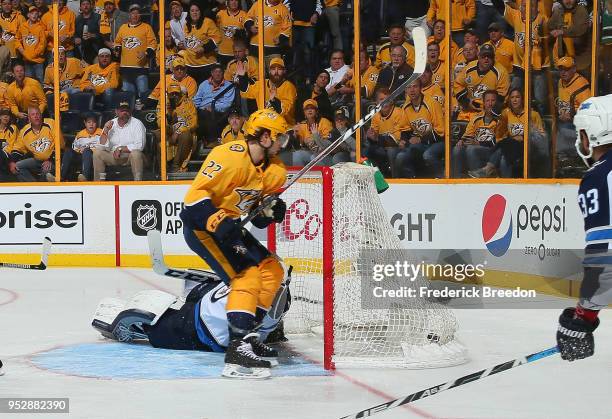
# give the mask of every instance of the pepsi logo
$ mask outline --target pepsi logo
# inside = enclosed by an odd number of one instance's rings
[[[506,199],[502,195],[496,194],[488,198],[484,207],[482,217],[482,232],[484,243],[491,254],[497,257],[503,256],[509,248],[512,239],[513,225],[512,216]]]

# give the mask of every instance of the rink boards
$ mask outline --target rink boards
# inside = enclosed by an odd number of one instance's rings
[[[521,279],[528,281],[541,274],[540,266],[555,262],[564,249],[581,249],[584,245],[583,221],[576,202],[577,185],[573,184],[392,184],[389,190],[380,196],[391,226],[407,249],[473,249],[490,254],[488,270],[501,272],[500,279],[509,272],[522,274]],[[151,229],[160,229],[167,263],[176,266],[203,266],[202,262],[185,246],[179,214],[188,184],[118,185],[97,185],[85,186],[73,184],[64,186],[29,186],[0,188],[0,260],[18,263],[31,263],[39,257],[39,244],[44,236],[49,236],[54,243],[50,260],[51,266],[150,266],[145,233]],[[291,212],[288,221],[291,225],[291,234],[285,238],[297,246],[320,246],[322,230],[317,224],[322,218],[321,200],[312,191],[312,186],[297,183],[286,200],[289,208],[299,199],[307,203],[308,213]],[[509,266],[499,263],[493,253],[514,251],[521,258]],[[266,232],[252,228],[253,234],[265,243]],[[562,294],[571,293],[571,286],[563,283],[558,291]]]

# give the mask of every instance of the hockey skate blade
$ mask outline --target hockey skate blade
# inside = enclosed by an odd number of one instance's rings
[[[275,367],[279,366],[279,363],[277,358],[275,357],[262,357],[260,358],[266,361],[270,362],[271,366],[271,367]]]
[[[269,368],[247,368],[234,364],[225,364],[222,374],[222,376],[226,378],[237,379],[267,379],[271,377],[270,370]]]

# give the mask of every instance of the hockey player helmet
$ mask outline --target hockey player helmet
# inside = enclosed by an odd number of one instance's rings
[[[608,144],[612,144],[612,95],[605,95],[607,96],[592,97],[584,101],[580,106],[574,117],[573,121],[577,134],[577,139],[575,145],[578,154],[589,168],[590,164],[587,160],[592,157],[593,152],[593,148]],[[588,139],[588,150],[584,150],[581,145],[581,133],[583,130]]]
[[[289,139],[288,132],[290,128],[283,117],[273,110],[269,109],[262,109],[251,114],[244,127],[247,137],[259,138],[262,130],[269,130],[273,141],[280,141],[283,148],[285,147]]]

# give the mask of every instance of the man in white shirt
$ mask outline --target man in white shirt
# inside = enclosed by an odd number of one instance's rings
[[[343,102],[346,97],[338,92],[338,91],[343,84],[347,82],[348,78],[347,73],[350,68],[351,67],[344,62],[344,51],[334,49],[330,56],[330,67],[326,69],[330,76],[330,80],[326,87],[326,90],[332,104],[337,106]]]
[[[131,117],[131,109],[128,101],[123,101],[118,104],[115,118],[106,122],[100,136],[100,145],[105,147],[96,148],[93,153],[94,173],[94,181],[106,180],[106,166],[121,165],[125,165],[130,164],[135,182],[142,180],[144,156],[143,151],[146,141],[145,135],[146,131],[142,122],[136,118]]]
[[[169,22],[172,37],[175,43],[180,49],[184,48],[185,37],[183,28],[186,22],[187,12],[183,12],[183,6],[180,1],[176,0],[172,0],[170,4],[171,8],[171,14]]]

